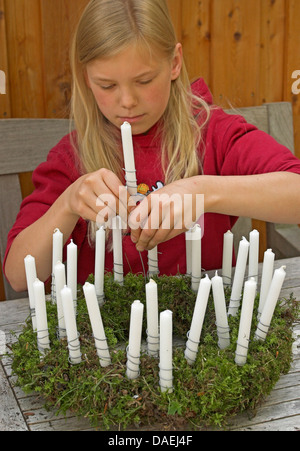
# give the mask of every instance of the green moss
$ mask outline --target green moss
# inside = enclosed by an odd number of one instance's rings
[[[129,274],[124,279],[124,286],[117,285],[109,274],[105,276],[105,290],[106,302],[101,311],[112,358],[112,366],[101,368],[97,357],[88,314],[81,286],[77,306],[77,319],[83,362],[75,366],[70,365],[66,340],[58,340],[56,336],[57,320],[56,306],[47,301],[47,309],[51,349],[41,361],[30,317],[23,331],[13,346],[13,371],[18,377],[18,384],[26,392],[34,391],[42,394],[47,406],[54,406],[63,413],[70,409],[80,415],[88,417],[93,425],[102,428],[124,428],[135,423],[142,426],[158,424],[158,429],[179,428],[189,423],[191,428],[215,425],[225,427],[229,417],[246,409],[253,408],[270,392],[282,373],[288,372],[292,358],[292,324],[297,316],[299,306],[293,298],[287,299],[284,306],[277,305],[266,342],[250,341],[247,364],[242,367],[237,366],[234,361],[240,316],[228,318],[231,331],[231,346],[224,351],[218,348],[212,295],[209,300],[196,362],[190,367],[184,357],[184,346],[175,348],[173,356],[174,393],[161,393],[159,387],[158,360],[142,353],[139,379],[131,381],[126,378],[126,357],[123,344],[128,341],[131,302],[138,299],[145,304],[145,280],[143,276]],[[174,335],[182,338],[184,344],[191,322],[196,296],[190,289],[190,279],[186,277],[163,277],[155,278],[158,284],[160,312],[167,308],[173,311]],[[251,339],[256,328],[257,303],[256,299]],[[144,315],[144,339],[146,326],[146,315]]]

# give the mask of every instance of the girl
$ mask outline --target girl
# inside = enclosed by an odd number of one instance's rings
[[[128,232],[123,238],[124,272],[139,272],[143,270],[139,250],[147,269],[147,251],[158,244],[160,274],[185,273],[185,225],[178,226],[183,212],[167,200],[174,195],[183,201],[191,198],[194,218],[200,214],[195,211],[196,195],[204,195],[204,234],[202,242],[202,266],[207,270],[221,267],[223,233],[232,227],[237,217],[241,215],[273,222],[300,223],[300,161],[288,150],[238,116],[226,115],[221,109],[214,106],[211,95],[203,80],[198,80],[190,86],[183,60],[181,44],[177,42],[165,0],[92,0],[86,8],[78,25],[71,49],[71,62],[73,78],[72,116],[76,129],[49,152],[48,160],[37,168],[33,176],[36,189],[22,204],[17,220],[9,235],[4,265],[6,276],[16,291],[26,290],[26,283],[23,258],[28,254],[35,255],[39,279],[47,280],[51,273],[52,232],[58,227],[63,233],[65,245],[71,237],[78,246],[78,282],[84,283],[88,275],[94,271],[94,243],[96,220],[115,202],[118,212],[122,209],[129,213]],[[138,191],[145,196],[136,208],[130,207],[129,194],[124,195],[125,177],[120,128],[124,121],[130,122],[132,128]],[[155,198],[163,194],[166,200],[159,210],[159,218],[153,208]],[[112,253],[107,245],[106,258],[106,269],[111,272],[113,266]],[[166,211],[171,214],[169,227],[163,227]],[[150,227],[134,227],[148,219]],[[114,201],[106,207],[100,197]],[[151,227],[151,222],[159,220],[159,227]]]

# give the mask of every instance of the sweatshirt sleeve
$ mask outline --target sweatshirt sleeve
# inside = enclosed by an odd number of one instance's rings
[[[6,252],[3,262],[3,270],[4,268],[8,252],[14,240],[19,233],[44,215],[51,206],[56,200],[65,190],[69,186],[80,176],[76,163],[76,159],[68,134],[49,152],[46,162],[40,164],[33,173],[32,180],[35,188],[32,194],[25,198],[21,204],[20,209],[15,222],[8,235]],[[79,245],[82,240],[80,236],[85,236],[86,228],[86,222],[80,218],[74,231],[76,236],[76,240]]]
[[[286,147],[280,144],[268,134],[259,130],[254,126],[247,123],[243,117],[238,115],[228,115],[220,109],[213,114],[211,123],[208,132],[208,140],[214,148],[215,159],[214,164],[216,172],[220,175],[246,175],[285,171],[300,174],[300,160]]]

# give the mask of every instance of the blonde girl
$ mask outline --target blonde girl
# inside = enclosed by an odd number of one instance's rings
[[[151,200],[164,194],[164,200],[176,195],[184,202],[187,194],[192,201],[190,206],[195,216],[195,200],[198,195],[205,195],[205,232],[203,238],[203,262],[206,269],[221,267],[221,242],[224,232],[233,225],[235,218],[240,215],[271,221],[300,222],[299,194],[300,182],[300,163],[290,152],[237,116],[228,116],[219,108],[212,108],[213,102],[209,91],[203,80],[198,80],[191,88],[183,60],[182,46],[177,40],[165,0],[92,0],[85,9],[77,28],[71,48],[71,65],[73,77],[72,114],[76,130],[63,139],[49,154],[48,161],[35,170],[34,179],[36,191],[24,201],[15,225],[10,233],[4,265],[7,278],[16,290],[24,290],[26,286],[23,259],[29,253],[35,256],[40,280],[47,280],[51,273],[51,250],[53,229],[58,228],[63,232],[65,244],[72,237],[78,246],[78,279],[82,284],[93,269],[95,222],[106,209],[98,199],[108,195],[116,202],[118,214],[121,206],[130,213],[128,222],[129,233],[123,240],[125,271],[139,272],[141,268],[139,252],[158,246],[160,259],[160,273],[172,274],[185,271],[185,254],[184,227],[176,227],[182,210],[166,200],[160,205],[158,227],[150,228],[155,219]],[[149,188],[147,197],[134,209],[128,206],[129,195],[119,196],[125,191],[124,166],[119,129],[125,120],[131,124],[134,142],[135,156],[138,183]],[[106,269],[112,270],[112,253],[106,250]],[[165,210],[170,215],[168,228],[164,227]],[[149,227],[132,227],[138,223],[144,223],[147,218]]]

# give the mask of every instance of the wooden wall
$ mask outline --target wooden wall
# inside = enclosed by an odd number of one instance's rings
[[[183,44],[186,62],[191,79],[201,76],[205,78],[214,96],[216,102],[225,107],[232,106],[236,107],[258,105],[268,102],[287,100],[293,102],[296,153],[300,158],[300,95],[292,94],[292,73],[296,70],[300,70],[300,0],[167,0],[177,30],[178,38]],[[71,87],[68,60],[68,47],[70,36],[79,17],[88,0],[0,0],[0,70],[5,72],[7,81],[6,94],[0,96],[0,118],[44,118],[61,118],[67,116]],[[24,196],[32,189],[29,173],[21,176]]]

